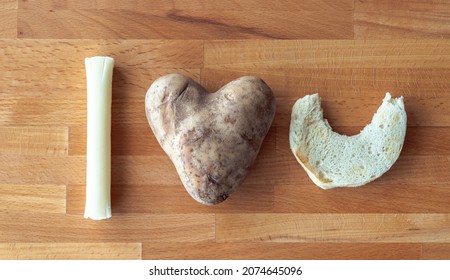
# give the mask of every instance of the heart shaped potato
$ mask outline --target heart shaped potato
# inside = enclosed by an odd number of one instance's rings
[[[274,97],[269,87],[260,78],[247,76],[239,78],[229,83],[214,93],[209,93],[200,85],[191,79],[178,74],[170,74],[157,79],[150,87],[145,98],[146,115],[152,130],[158,141],[173,162],[183,184],[188,192],[196,201],[208,205],[218,204],[226,199],[233,192],[246,176],[256,157],[274,118],[276,105]]]

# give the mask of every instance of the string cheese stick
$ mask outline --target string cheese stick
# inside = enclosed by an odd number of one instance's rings
[[[87,135],[86,176],[86,203],[84,217],[96,220],[106,219],[111,217],[111,197],[110,193],[111,187],[111,108],[112,76],[114,64],[114,59],[110,57],[100,56],[85,59],[87,86]]]

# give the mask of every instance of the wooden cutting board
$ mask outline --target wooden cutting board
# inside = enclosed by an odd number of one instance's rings
[[[0,0],[0,228],[0,258],[5,259],[432,259],[450,259],[450,38],[450,5],[448,1],[426,1],[324,0],[290,1],[218,1],[214,0],[174,1],[52,1]],[[214,207],[203,206],[192,200],[183,188],[172,164],[159,146],[148,125],[144,110],[144,96],[152,81],[162,75],[175,72],[188,75],[213,92],[234,78],[245,75],[257,75],[264,79],[273,90],[277,100],[277,115],[255,164],[243,185],[224,203]],[[325,114],[335,131],[354,135],[369,122],[388,90],[394,96],[404,96],[408,119],[408,128],[404,148],[398,162],[383,177],[362,188],[321,190],[312,183],[289,150],[288,136],[291,107],[299,97],[317,92],[321,95]],[[86,93],[84,57],[106,54],[115,58],[112,116],[112,198],[113,218],[104,222],[83,219],[85,192]]]

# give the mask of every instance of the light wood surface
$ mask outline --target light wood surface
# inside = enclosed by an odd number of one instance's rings
[[[4,259],[31,260],[53,259],[54,260],[91,260],[106,259],[119,260],[142,259],[142,243],[43,243],[23,243],[0,243],[0,258]]]
[[[287,1],[150,0],[55,1],[0,0],[0,184],[0,259],[450,259],[450,3],[445,0],[422,1],[328,0]],[[229,200],[215,207],[201,205],[190,198],[181,184],[174,167],[153,136],[145,117],[144,96],[152,81],[162,75],[175,72],[190,76],[213,92],[232,79],[245,75],[258,75],[273,89],[277,102],[277,114],[249,176]],[[383,177],[362,188],[321,190],[312,183],[290,152],[288,138],[291,108],[295,101],[306,94],[318,92],[322,97],[324,113],[335,131],[351,135],[359,132],[370,120],[388,90],[395,96],[403,95],[408,116],[408,128],[404,147],[398,162]],[[110,54],[116,61],[113,80],[112,133],[112,220],[90,221],[83,218],[85,194],[86,96],[84,57]]]

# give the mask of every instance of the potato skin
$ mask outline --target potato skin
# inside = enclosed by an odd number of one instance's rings
[[[152,130],[158,141],[173,162],[183,184],[190,195],[198,202],[208,205],[215,205],[227,199],[235,190],[245,177],[256,158],[262,143],[269,130],[275,114],[276,106],[275,99],[270,88],[258,77],[247,76],[239,78],[229,83],[214,93],[208,93],[205,89],[190,78],[177,74],[170,74],[157,79],[150,87],[146,95],[145,103],[146,115]]]

